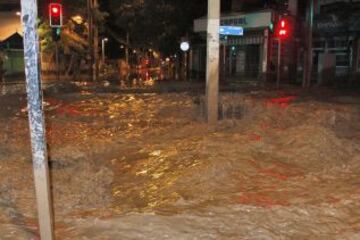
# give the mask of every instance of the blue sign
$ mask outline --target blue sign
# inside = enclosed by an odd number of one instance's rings
[[[242,27],[234,26],[220,26],[220,35],[227,35],[238,36],[242,36],[244,35],[244,31]]]

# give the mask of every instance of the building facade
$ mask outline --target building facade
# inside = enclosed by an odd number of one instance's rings
[[[313,53],[315,72],[320,82],[331,81],[335,77],[342,79],[349,79],[358,77],[360,72],[360,0],[318,0],[315,10],[314,38],[313,47]]]
[[[221,36],[221,53],[220,59],[221,79],[229,81],[239,81],[274,80],[274,74],[277,63],[277,58],[278,42],[274,33],[274,26],[284,11],[274,8],[266,1],[234,1],[232,5],[231,13],[221,14],[220,26],[235,26],[242,27],[244,31],[243,36]],[[194,20],[194,31],[200,34],[203,38],[204,42],[193,47],[192,58],[192,70],[200,75],[204,75],[206,64],[206,35],[207,17]],[[283,78],[289,80],[291,70],[296,68],[296,42],[295,37],[291,36],[282,44],[281,55],[281,69]],[[287,18],[293,27],[296,23],[297,1],[290,1],[285,5]]]

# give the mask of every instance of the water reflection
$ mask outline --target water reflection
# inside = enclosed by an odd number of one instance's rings
[[[158,81],[160,81],[164,80],[164,76],[163,72],[161,68],[142,68],[140,69],[132,69],[130,72],[120,79],[120,87],[125,88],[153,87]]]
[[[142,211],[152,210],[175,202],[180,199],[182,194],[175,184],[186,172],[186,170],[199,164],[199,160],[194,158],[185,160],[178,157],[177,149],[167,150],[168,151],[156,150],[148,153],[146,157],[142,155],[139,160],[127,159],[115,162],[115,169],[125,174],[116,176],[113,189],[114,202],[114,206],[117,211],[126,211],[126,208]]]

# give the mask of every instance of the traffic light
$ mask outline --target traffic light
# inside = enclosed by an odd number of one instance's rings
[[[61,37],[61,28],[52,28],[52,37],[55,42],[60,41]]]
[[[63,23],[63,12],[62,5],[59,3],[50,3],[49,6],[49,15],[50,27],[57,28],[61,27]]]
[[[289,23],[287,19],[285,18],[283,18],[279,20],[277,28],[277,36],[278,38],[283,40],[289,37],[290,32]]]

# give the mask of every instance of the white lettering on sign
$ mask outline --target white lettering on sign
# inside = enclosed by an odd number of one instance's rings
[[[221,21],[221,25],[246,25],[247,23],[247,21],[245,17],[243,17],[241,18],[226,19],[222,19]]]

